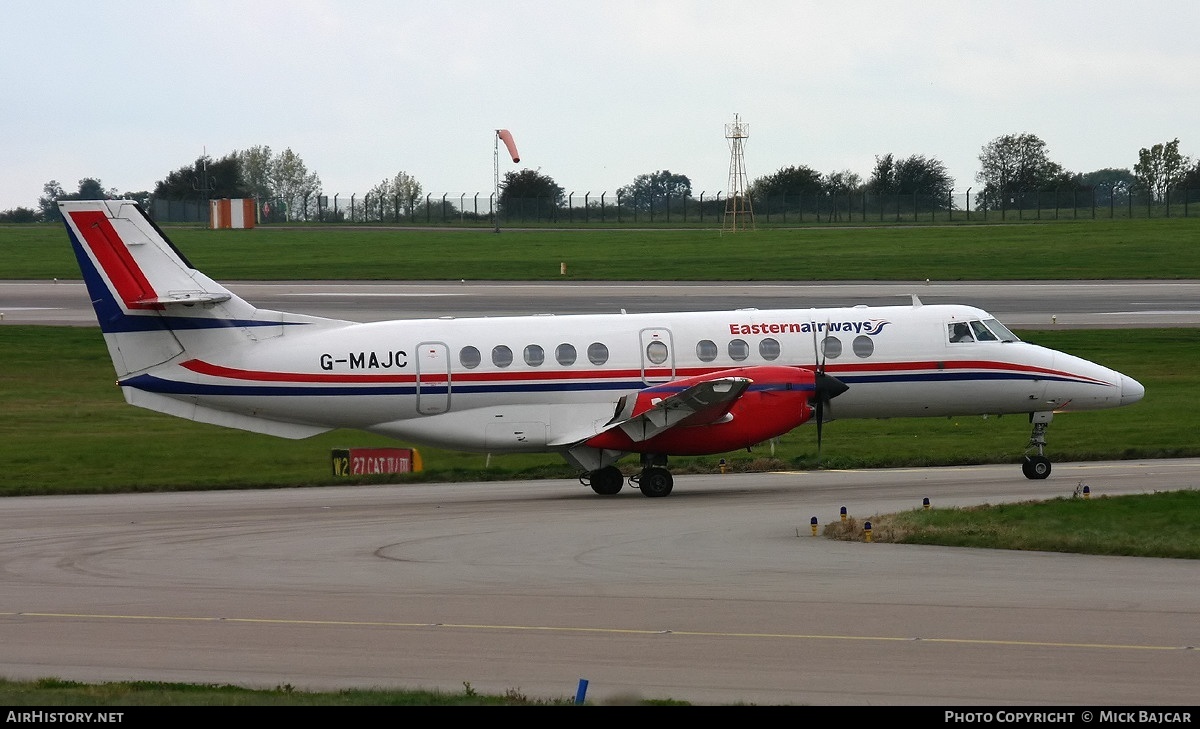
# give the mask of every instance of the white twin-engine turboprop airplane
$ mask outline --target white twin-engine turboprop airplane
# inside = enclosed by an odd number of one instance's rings
[[[838,419],[1028,413],[1033,428],[1022,470],[1029,479],[1047,478],[1052,468],[1044,453],[1046,427],[1055,412],[1109,408],[1137,402],[1145,390],[1136,380],[1090,361],[1022,341],[984,310],[963,305],[922,305],[843,308],[406,320],[360,323],[258,309],[195,269],[135,203],[115,200],[58,203],[126,399],[134,405],[201,422],[298,439],[336,428],[362,429],[419,444],[476,452],[557,452],[581,471],[581,480],[602,496],[618,493],[626,480],[615,464],[628,454],[640,454],[642,471],[629,479],[645,496],[668,496],[673,486],[667,456],[723,453],[763,443],[814,419],[819,452],[821,426],[835,411]]]

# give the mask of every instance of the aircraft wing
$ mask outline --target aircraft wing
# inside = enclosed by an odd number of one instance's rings
[[[615,416],[608,426],[619,427],[634,443],[647,440],[672,427],[709,424],[721,420],[752,383],[747,377],[721,377],[695,383],[681,390],[676,386],[667,385],[649,388],[638,393],[624,396],[619,402]]]

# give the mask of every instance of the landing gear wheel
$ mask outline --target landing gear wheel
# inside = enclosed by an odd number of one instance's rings
[[[1027,456],[1022,464],[1022,469],[1023,473],[1027,479],[1036,480],[1046,479],[1051,474],[1051,463],[1049,459],[1043,456]]]
[[[649,497],[664,497],[669,495],[673,488],[673,477],[667,469],[659,467],[651,467],[643,470],[639,480],[639,485],[642,495]]]
[[[608,466],[594,471],[589,474],[590,486],[596,494],[607,496],[615,495],[621,490],[624,484],[624,476],[616,466]]]

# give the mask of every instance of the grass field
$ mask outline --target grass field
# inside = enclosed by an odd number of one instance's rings
[[[301,692],[286,686],[263,690],[229,685],[202,685],[154,682],[118,682],[92,685],[49,678],[33,681],[8,681],[0,678],[0,706],[37,708],[49,706],[78,707],[113,707],[125,710],[118,723],[135,724],[147,715],[137,707],[176,706],[296,707],[449,706],[559,706],[574,705],[574,696],[545,698],[528,696],[518,689],[510,689],[502,695],[479,694],[466,681],[462,692],[406,691],[377,689],[347,690],[331,692]],[[640,700],[636,704],[647,706],[689,705],[685,702],[667,700]]]
[[[798,227],[723,234],[718,230],[572,229],[511,230],[445,229],[430,231],[406,229],[264,226],[248,230],[211,230],[195,227],[167,227],[166,233],[197,267],[218,281],[343,279],[374,280],[640,280],[699,281],[928,280],[1179,279],[1200,278],[1200,217],[1139,220],[1049,221],[1024,223]],[[0,225],[0,279],[79,279],[79,274],[62,225]]]

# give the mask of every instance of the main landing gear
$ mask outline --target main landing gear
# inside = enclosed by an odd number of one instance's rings
[[[581,482],[590,486],[596,494],[607,496],[615,495],[622,489],[624,482],[624,476],[616,466],[608,466],[590,472],[581,477]]]
[[[665,466],[665,457],[653,455],[643,455],[642,461],[643,469],[639,474],[630,477],[630,483],[646,497],[664,497],[669,495],[673,488],[673,476]],[[615,495],[621,491],[625,478],[616,466],[611,465],[588,472],[580,479],[582,483],[591,487],[596,494],[604,496]]]
[[[630,478],[631,482],[638,488],[645,497],[664,497],[669,495],[673,488],[673,478],[671,474],[666,468],[659,466],[650,466],[643,469],[641,473]]]
[[[1032,431],[1029,443],[1026,449],[1026,454],[1022,462],[1022,471],[1027,479],[1038,480],[1047,478],[1051,472],[1051,462],[1044,454],[1046,429],[1053,416],[1053,412],[1037,412],[1029,414],[1032,425]],[[1036,450],[1036,455],[1029,455],[1030,450]]]

